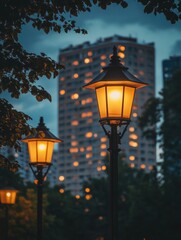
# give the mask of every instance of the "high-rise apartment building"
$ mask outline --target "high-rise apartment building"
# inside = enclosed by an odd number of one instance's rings
[[[163,76],[163,81],[164,85],[165,85],[167,81],[171,78],[173,74],[176,70],[181,69],[181,56],[172,56],[168,59],[163,60],[162,64]]]
[[[122,36],[115,36],[99,40],[94,43],[85,42],[82,44],[65,48],[60,50],[59,62],[65,65],[65,70],[60,72],[58,87],[59,91],[58,127],[59,135],[65,141],[59,148],[60,159],[59,164],[59,180],[64,184],[66,189],[71,190],[73,194],[79,193],[81,187],[81,183],[87,179],[92,178],[97,178],[105,175],[105,167],[104,160],[107,154],[108,141],[99,123],[99,118],[95,93],[94,91],[84,89],[81,87],[90,81],[108,64],[113,50],[113,46],[117,47],[119,56],[122,62],[125,66],[129,67],[129,71],[141,80],[149,84],[149,86],[139,90],[137,90],[133,107],[132,116],[132,120],[122,141],[121,149],[125,156],[125,161],[132,167],[144,169],[149,172],[155,164],[156,152],[156,148],[154,142],[150,140],[146,140],[142,137],[141,132],[137,125],[137,118],[141,113],[143,105],[147,99],[155,95],[155,52],[153,43],[143,44],[138,43],[136,38],[120,37]]]

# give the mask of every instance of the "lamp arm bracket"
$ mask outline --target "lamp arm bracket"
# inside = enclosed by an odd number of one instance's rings
[[[124,128],[122,132],[119,133],[120,143],[121,141],[121,140],[125,133],[130,122],[131,121],[127,122],[127,123]]]

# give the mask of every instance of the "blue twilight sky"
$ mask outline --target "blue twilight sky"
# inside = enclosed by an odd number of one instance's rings
[[[67,34],[63,33],[59,34],[53,33],[47,35],[40,31],[35,30],[29,25],[24,27],[21,36],[21,42],[26,50],[36,53],[44,52],[53,59],[58,60],[59,49],[64,48],[71,44],[78,44],[87,41],[94,42],[98,39],[114,35],[115,34],[123,36],[127,36],[136,37],[140,43],[147,42],[155,42],[156,58],[156,93],[162,88],[162,70],[161,68],[162,60],[174,55],[181,55],[181,22],[173,25],[165,19],[165,17],[161,15],[158,16],[143,14],[143,6],[135,1],[129,0],[129,7],[125,9],[114,4],[105,10],[102,10],[95,6],[90,13],[81,14],[77,19],[79,26],[87,29],[89,34],[85,35],[77,34],[71,32]],[[42,102],[36,102],[31,95],[26,95],[17,100],[13,100],[13,105],[20,110],[23,111],[33,117],[33,121],[29,122],[32,126],[36,126],[40,116],[44,116],[45,121],[47,126],[53,133],[57,135],[58,115],[58,106],[57,102],[58,98],[58,79],[42,79],[39,83],[51,93],[53,101],[50,103],[46,100]]]

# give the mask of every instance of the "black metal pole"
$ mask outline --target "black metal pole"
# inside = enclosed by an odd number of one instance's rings
[[[38,179],[37,188],[37,240],[42,240],[42,206],[43,200],[42,202],[43,186],[43,166],[37,166],[37,181]]]
[[[108,149],[110,153],[110,219],[111,235],[110,239],[113,240],[118,240],[118,154],[120,150],[118,147],[119,142],[120,142],[119,138],[119,134],[117,132],[117,125],[111,125],[111,132],[109,138],[109,149]]]
[[[8,240],[8,236],[9,226],[9,209],[8,205],[5,205],[5,229],[4,236],[4,240]]]

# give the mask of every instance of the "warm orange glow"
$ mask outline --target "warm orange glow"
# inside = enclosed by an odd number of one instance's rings
[[[65,191],[63,188],[60,188],[59,191],[62,195]]]
[[[94,100],[92,98],[88,98],[81,101],[82,106],[83,105],[87,104],[92,102]]]
[[[33,163],[40,163],[38,164],[49,163],[47,164],[51,163],[52,159],[52,158],[54,143],[50,141],[46,141],[39,139],[41,140],[28,141],[28,145],[30,158],[30,162]]]
[[[84,81],[84,83],[88,84],[92,79],[93,78],[86,78]]]
[[[125,54],[121,52],[119,52],[118,55],[120,58],[125,58]]]
[[[80,195],[75,195],[76,200],[77,199],[80,199]]]
[[[73,78],[75,78],[75,79],[79,77],[79,74],[78,73],[74,73]]]
[[[79,151],[77,147],[73,147],[75,148],[71,148],[69,149],[70,153],[77,153]]]
[[[71,123],[72,126],[76,126],[80,124],[79,123],[77,120],[73,120]]]
[[[107,145],[105,144],[101,144],[101,149],[106,149],[107,147]]]
[[[134,147],[138,147],[138,143],[133,141],[130,141],[129,144],[129,146]]]
[[[60,181],[64,181],[65,179],[65,177],[61,175],[60,177],[59,175],[59,179]]]
[[[65,90],[60,90],[59,94],[60,92],[60,95],[64,95],[65,94]]]
[[[105,60],[107,58],[106,55],[101,55],[100,59],[101,57],[101,60]]]
[[[106,65],[106,62],[102,62],[99,64],[103,67],[107,66]]]
[[[107,155],[107,152],[101,152],[100,155],[104,157],[105,156]]]
[[[92,51],[88,51],[87,55],[90,56],[94,55],[93,54],[93,52]]]
[[[74,161],[76,162],[73,162],[73,166],[75,167],[79,166],[79,162],[78,161]]]
[[[92,151],[92,146],[89,146],[85,149],[88,151]]]
[[[97,170],[98,172],[102,170],[101,166],[97,166]]]
[[[84,61],[85,65],[86,64],[90,63],[90,59],[89,58],[85,58]]]
[[[79,98],[79,94],[77,93],[75,93],[71,95],[71,99],[74,100],[78,99]]]
[[[119,46],[120,51],[125,51],[125,46]]]
[[[137,117],[139,115],[135,112],[131,115],[133,115],[133,117]]]
[[[146,165],[145,164],[141,164],[140,167],[141,169],[145,169],[146,167]]]
[[[63,81],[65,80],[65,77],[61,77],[60,80]]]
[[[100,116],[101,120],[103,118],[118,118],[129,119],[130,117],[132,106],[134,96],[135,88],[131,87],[123,86],[107,86],[105,87],[101,87],[96,89],[98,104]]]
[[[16,199],[16,195],[18,191],[14,189],[6,189],[8,190],[3,189],[1,190],[0,191],[0,202],[3,204],[15,204]]]
[[[91,132],[87,132],[85,135],[86,138],[91,138],[93,135],[93,133]]]
[[[135,140],[138,139],[138,135],[133,133],[134,134],[130,134],[129,137],[130,138]]]
[[[77,146],[78,145],[78,141],[72,141],[71,144],[73,146]]]
[[[136,167],[135,166],[134,162],[133,164],[132,162],[129,166],[132,168]]]
[[[85,151],[84,147],[80,147],[80,152],[84,152]]]
[[[86,200],[90,200],[92,197],[92,195],[90,194],[86,194],[85,197]]]
[[[89,188],[85,188],[85,192],[88,193],[92,190]]]
[[[101,142],[106,142],[107,140],[107,138],[106,137],[102,137],[101,140]]]
[[[93,74],[92,72],[86,72],[85,75],[86,77],[90,77],[94,75]]]
[[[79,65],[79,61],[75,60],[76,61],[73,61],[72,65],[76,66]]]
[[[129,131],[132,132],[136,131],[135,130],[135,128],[133,127],[129,127]]]
[[[87,153],[86,155],[86,159],[91,158],[92,157],[92,153]]]
[[[91,112],[83,112],[81,115],[82,118],[89,117],[90,117],[94,114]]]
[[[103,165],[102,168],[103,172],[104,171],[107,169],[105,165]]]
[[[135,155],[134,157],[133,155],[129,157],[129,160],[134,161],[135,159]]]

